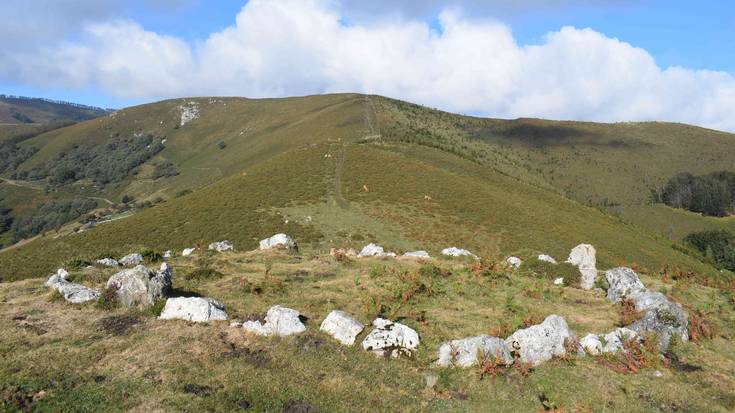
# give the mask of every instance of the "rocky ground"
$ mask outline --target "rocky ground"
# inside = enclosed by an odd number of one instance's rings
[[[296,243],[280,237],[261,243],[262,250],[242,252],[230,243],[217,243],[187,252],[149,253],[102,261],[30,280],[0,284],[0,319],[6,328],[0,339],[0,401],[4,410],[83,411],[429,411],[732,411],[735,407],[735,347],[732,343],[735,309],[731,293],[696,284],[686,273],[655,274],[644,268],[596,269],[588,247],[574,249],[569,258],[548,256],[480,258],[460,248],[397,257],[374,244],[363,250],[296,251]],[[288,249],[272,250],[281,243]]]

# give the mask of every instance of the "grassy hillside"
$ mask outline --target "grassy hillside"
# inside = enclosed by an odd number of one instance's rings
[[[92,119],[108,113],[105,109],[66,102],[54,101],[46,99],[0,95],[0,124],[43,124],[62,121],[73,122],[77,122]]]

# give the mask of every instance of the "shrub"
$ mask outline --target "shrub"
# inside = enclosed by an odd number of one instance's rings
[[[77,258],[71,258],[65,262],[64,267],[69,270],[77,270],[87,266],[92,265],[89,261],[83,259]]]
[[[719,267],[727,269],[731,271],[735,271],[735,235],[723,230],[711,230],[709,231],[694,232],[687,235],[684,240],[689,245],[702,254],[706,260]]]
[[[160,162],[156,162],[154,165],[154,169],[152,175],[152,179],[158,179],[162,177],[170,177],[175,176],[179,174],[179,172],[175,166],[170,160],[165,160]]]

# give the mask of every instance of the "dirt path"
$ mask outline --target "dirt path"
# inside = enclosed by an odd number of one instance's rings
[[[12,179],[2,178],[0,176],[0,180],[10,185],[26,188],[35,190],[39,191],[43,190],[43,188],[26,181],[10,180]]]

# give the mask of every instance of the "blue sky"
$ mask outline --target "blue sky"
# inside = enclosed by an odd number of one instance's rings
[[[56,98],[109,107],[119,107],[163,98],[204,94],[232,94],[258,97],[346,91],[386,94],[454,111],[498,117],[535,116],[597,120],[674,120],[734,130],[733,114],[716,108],[734,100],[735,48],[735,6],[729,1],[558,0],[468,1],[403,0],[397,8],[394,1],[320,0],[255,0],[248,6],[244,1],[162,0],[115,2],[104,0],[8,0],[9,24],[0,30],[0,92]],[[382,54],[381,36],[398,29],[406,44],[389,59]],[[460,58],[475,58],[470,49],[488,51],[473,70],[466,70]],[[624,97],[640,87],[634,78],[645,78],[650,90],[626,103]],[[532,81],[546,72],[534,73],[534,65],[546,66],[554,71],[542,85]],[[429,92],[410,76],[417,73],[438,86]],[[445,48],[460,49],[466,45],[468,50],[454,56],[456,67],[442,53]],[[283,35],[269,28],[280,25],[301,26]],[[374,45],[359,56],[352,53],[363,44]],[[309,64],[308,73],[285,70]],[[679,102],[693,101],[690,112],[683,111]],[[235,68],[219,80],[219,68]],[[572,70],[580,81],[573,84],[566,74]],[[372,72],[362,68],[381,58]],[[468,78],[462,85],[453,80],[460,74]],[[600,84],[589,86],[600,69]],[[339,38],[359,38],[353,46]],[[683,67],[684,73],[666,71],[672,67]],[[557,82],[564,95],[549,88]],[[444,31],[461,32],[453,40]],[[687,91],[672,97],[669,91],[678,89]],[[666,101],[676,101],[678,107],[666,107]],[[114,67],[101,63],[125,61]],[[311,46],[325,40],[324,49]],[[528,45],[540,45],[539,50],[527,50]],[[337,25],[322,33],[321,26]],[[351,62],[366,59],[359,67]],[[477,85],[488,86],[476,93]],[[502,56],[493,61],[492,52]],[[518,83],[529,84],[520,91]],[[191,66],[188,74],[180,67]],[[568,110],[553,109],[561,104]]]

